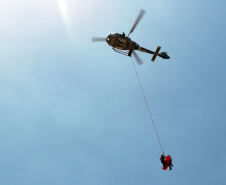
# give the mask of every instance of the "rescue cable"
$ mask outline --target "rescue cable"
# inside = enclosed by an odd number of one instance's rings
[[[135,72],[136,72],[136,75],[138,79],[141,90],[142,90],[143,96],[145,100],[149,113],[151,119],[156,133],[159,143],[163,153],[164,154],[163,148],[158,134],[154,121],[154,120],[151,113],[148,102],[147,101],[144,91],[142,85],[140,81],[140,79],[137,72],[136,68],[134,64],[134,62],[132,58],[131,56],[131,58]]]

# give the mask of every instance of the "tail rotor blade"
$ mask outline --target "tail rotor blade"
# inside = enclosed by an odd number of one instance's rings
[[[143,64],[142,60],[140,58],[134,50],[133,53],[133,54],[138,65],[139,65]]]
[[[92,37],[92,42],[99,42],[106,41],[106,38],[100,37]]]
[[[128,35],[129,37],[130,33],[134,32],[133,31],[140,21],[145,13],[145,10],[141,9],[139,14],[131,30]]]

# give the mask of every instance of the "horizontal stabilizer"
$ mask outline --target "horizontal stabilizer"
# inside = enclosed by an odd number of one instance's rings
[[[152,59],[151,60],[153,63],[158,54],[161,48],[159,45],[158,47],[153,55]]]

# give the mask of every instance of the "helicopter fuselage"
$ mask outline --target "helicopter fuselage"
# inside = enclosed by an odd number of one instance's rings
[[[122,50],[132,50],[130,49],[136,50],[140,47],[139,46],[136,42],[133,41],[128,37],[124,35],[126,34],[113,33],[109,34],[105,41],[111,46],[114,48],[116,48]]]

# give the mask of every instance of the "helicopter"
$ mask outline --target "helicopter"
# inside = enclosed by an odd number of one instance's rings
[[[140,46],[135,42],[130,39],[129,36],[134,30],[142,18],[145,13],[145,10],[141,9],[135,22],[128,35],[127,37],[124,32],[122,34],[116,33],[112,33],[107,36],[107,38],[99,37],[92,37],[92,42],[96,42],[105,41],[110,45],[115,52],[131,57],[133,53],[133,55],[135,58],[139,66],[140,65],[143,63],[142,61],[136,53],[135,50],[140,50],[138,51],[145,52],[151,54],[153,54],[151,61],[154,62],[157,56],[158,56],[164,59],[168,59],[171,57],[167,55],[167,52],[159,52],[161,48],[159,45],[154,53],[153,51],[147,49]]]

